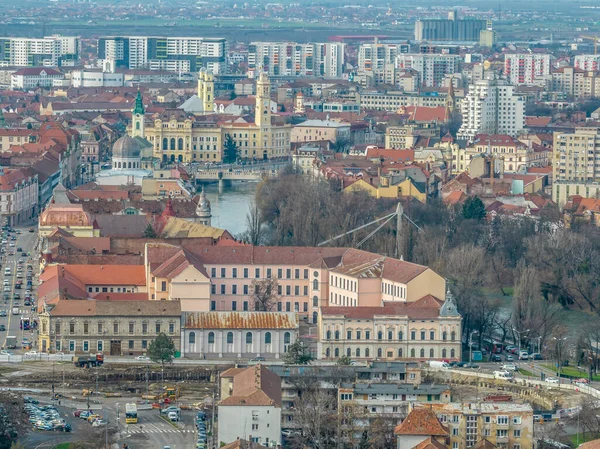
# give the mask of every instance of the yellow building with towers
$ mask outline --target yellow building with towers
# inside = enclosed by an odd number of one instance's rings
[[[140,136],[152,143],[154,157],[165,163],[172,162],[192,163],[221,162],[223,158],[223,145],[228,134],[239,148],[239,157],[243,159],[270,159],[284,157],[290,155],[290,136],[292,127],[279,117],[273,117],[270,106],[271,96],[271,85],[267,74],[261,74],[257,81],[254,121],[249,121],[244,117],[216,115],[214,111],[214,75],[209,71],[199,71],[197,95],[193,96],[178,108],[168,109],[161,113],[153,116],[153,120],[146,120],[143,112],[135,109],[132,114],[132,123],[127,132],[133,137]]]

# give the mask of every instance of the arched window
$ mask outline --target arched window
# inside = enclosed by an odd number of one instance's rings
[[[313,282],[313,290],[318,290],[319,288],[318,280],[316,279],[314,279]]]
[[[272,337],[271,336],[271,332],[266,332],[265,335],[265,344],[271,344]]]
[[[337,358],[339,357],[339,348],[335,348],[334,351],[334,357]]]
[[[175,138],[171,138],[170,143],[170,150],[175,150],[176,146],[176,143]]]
[[[422,348],[420,351],[420,356],[422,359],[425,355],[425,350]]]
[[[445,341],[447,340],[447,333],[445,330],[442,334],[442,340]]]
[[[455,331],[452,331],[451,334],[451,341],[454,342],[455,340]]]
[[[430,352],[429,357],[432,358],[434,357],[434,349],[430,349]]]
[[[382,350],[383,349],[379,348],[377,350],[377,357],[382,357]]]
[[[313,324],[317,323],[318,319],[318,314],[317,312],[313,312]]]
[[[195,344],[196,340],[196,336],[195,332],[190,332],[189,334],[188,341],[190,345],[193,344]]]
[[[360,348],[357,348],[356,351],[356,357],[360,357]]]
[[[383,336],[383,335],[382,331],[378,331],[378,340],[382,340]]]
[[[340,334],[339,330],[336,330],[335,333],[335,340],[339,340]]]
[[[313,307],[318,307],[318,303],[319,299],[318,296],[313,296]]]
[[[398,339],[401,340],[403,340],[403,332],[401,331],[399,331],[398,335]]]
[[[451,358],[455,358],[455,349],[451,349],[451,353],[450,354]]]
[[[415,348],[411,349],[411,353],[410,354],[411,358],[415,358],[415,349],[413,349]]]
[[[183,150],[183,140],[184,139],[180,138],[178,140],[178,150],[181,151]]]
[[[136,122],[136,130],[140,130],[140,122],[138,122],[140,121]]]
[[[233,344],[233,332],[228,332],[227,335],[227,344]]]
[[[328,348],[326,348],[325,355],[328,359],[330,356],[330,349]]]
[[[369,357],[370,356],[370,352],[369,348],[366,348],[365,351],[365,357]]]
[[[132,168],[131,163],[130,161],[128,164],[128,168]]]
[[[326,333],[326,338],[327,340],[331,340],[331,332],[329,329]]]
[[[403,352],[402,348],[399,348],[398,351],[398,356],[399,358],[403,357]]]
[[[215,336],[214,332],[209,332],[208,337],[208,343],[210,344],[214,344],[215,342]]]
[[[162,148],[163,150],[167,150],[168,148],[168,140],[167,138],[163,138],[162,143]]]
[[[252,344],[252,342],[253,336],[251,332],[247,332],[246,335],[246,344]]]
[[[183,155],[179,154],[181,155],[178,155],[178,160],[179,162],[183,162]]]
[[[346,354],[349,358],[351,355],[351,349],[349,348],[347,348]]]
[[[285,332],[284,335],[284,344],[290,344],[291,342],[291,334],[289,332]]]
[[[447,351],[444,347],[444,349],[442,349],[442,358],[446,358],[447,356]]]
[[[392,340],[393,338],[393,333],[392,331],[388,331],[388,340]]]

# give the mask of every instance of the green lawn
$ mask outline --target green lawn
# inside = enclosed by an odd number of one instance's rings
[[[588,378],[588,370],[579,370],[574,367],[567,366],[561,368],[561,373],[565,375],[574,377],[583,378]],[[544,364],[543,366],[548,369],[556,372],[557,369],[555,365],[549,364]],[[593,381],[600,381],[600,374],[594,374],[593,377]]]
[[[54,447],[54,449],[69,449],[71,443],[67,442],[68,443],[62,443]]]
[[[534,375],[533,373],[527,370],[520,368],[519,367],[518,371],[521,375],[526,376],[533,377]]]
[[[568,437],[571,443],[571,447],[577,448],[578,446],[577,442],[579,441],[579,444],[581,444],[598,438],[599,436],[591,433],[587,433],[584,435],[583,433],[579,433],[579,438],[577,438],[577,434],[569,435]]]

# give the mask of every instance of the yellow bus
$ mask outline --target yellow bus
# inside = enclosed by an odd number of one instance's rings
[[[125,419],[126,424],[136,424],[138,421],[137,411],[137,407],[135,403],[127,403],[125,407],[126,414]]]

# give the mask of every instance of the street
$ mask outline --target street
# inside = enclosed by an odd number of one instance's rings
[[[5,348],[7,336],[17,336],[17,348],[11,352],[18,353],[27,352],[22,350],[21,345],[24,337],[34,344],[32,349],[36,351],[37,343],[37,338],[34,330],[25,331],[20,328],[20,319],[24,317],[36,319],[36,313],[32,312],[32,307],[24,307],[24,299],[26,288],[26,282],[24,278],[22,288],[16,289],[18,259],[23,259],[23,274],[28,263],[33,265],[32,303],[36,305],[37,295],[37,275],[39,267],[37,256],[36,246],[38,237],[37,232],[28,232],[29,227],[18,227],[22,234],[11,233],[10,236],[16,236],[16,241],[10,241],[5,245],[6,251],[2,258],[2,268],[1,272],[2,281],[8,280],[9,290],[3,293],[8,294],[8,299],[3,300],[0,306],[0,310],[6,311],[6,317],[0,317],[0,324],[5,324],[7,332],[0,333],[1,348]],[[4,275],[6,266],[11,268],[11,275]],[[19,315],[13,314],[13,308],[19,308]],[[15,292],[21,296],[20,301],[14,298]],[[23,258],[22,253],[32,254]],[[17,248],[23,250],[17,253]],[[13,242],[15,246],[8,246]],[[9,255],[11,251],[14,255]]]

